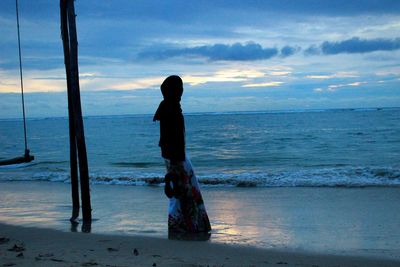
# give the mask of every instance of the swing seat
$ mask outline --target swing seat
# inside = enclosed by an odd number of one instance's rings
[[[29,150],[26,150],[25,153],[25,155],[20,157],[16,157],[11,159],[4,160],[0,160],[0,166],[7,165],[17,164],[26,163],[30,162],[34,160],[34,156],[29,154]]]

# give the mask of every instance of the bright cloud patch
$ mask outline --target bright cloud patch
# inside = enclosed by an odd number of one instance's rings
[[[329,85],[328,88],[329,91],[334,91],[342,88],[351,87],[355,87],[367,84],[367,82],[352,82],[354,83],[342,84]]]
[[[150,77],[146,78],[140,78],[122,82],[123,83],[117,83],[109,87],[112,89],[119,90],[128,90],[143,89],[154,88],[158,88],[162,82],[165,78],[166,77]]]
[[[357,73],[353,72],[336,72],[338,73],[330,74],[312,75],[307,75],[306,78],[311,79],[316,79],[321,80],[337,78],[354,78],[359,77]]]
[[[264,77],[265,75],[264,73],[258,70],[252,69],[223,69],[225,70],[220,70],[210,74],[206,74],[188,75],[182,77],[184,82],[190,84],[191,86],[195,86],[211,82],[240,82],[247,81],[251,79]]]
[[[291,72],[289,71],[273,71],[269,73],[270,75],[275,76],[286,76],[291,74]]]
[[[23,80],[24,88],[24,92],[28,93],[43,92],[60,92],[66,90],[66,83],[65,79],[41,78],[36,78],[42,74],[40,71],[30,71],[24,73]],[[0,69],[0,93],[20,93],[21,91],[20,78],[17,72],[13,71],[5,71]],[[46,76],[53,77],[59,71],[55,70],[56,71],[45,71]]]
[[[274,87],[279,86],[283,84],[283,82],[275,81],[271,81],[273,82],[259,83],[246,84],[241,87],[251,87],[249,88],[254,87]]]

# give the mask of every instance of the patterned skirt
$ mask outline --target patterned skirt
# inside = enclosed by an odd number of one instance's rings
[[[180,180],[180,185],[182,194],[180,194],[179,199],[174,197],[170,198],[168,214],[168,225],[169,233],[208,233],[211,231],[211,227],[200,190],[198,181],[194,173],[192,165],[189,158],[186,156],[185,161],[179,163]],[[176,172],[176,166],[171,165],[169,160],[165,159],[167,172],[171,172],[174,167]]]

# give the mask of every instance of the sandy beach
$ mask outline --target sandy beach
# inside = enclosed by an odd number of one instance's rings
[[[0,224],[0,266],[315,266],[366,266],[399,266],[399,262],[387,260],[361,257],[338,256],[289,252],[274,250],[268,250],[239,246],[225,245],[191,241],[176,241],[159,238],[103,235],[98,234],[70,233],[46,229],[18,227]]]
[[[398,228],[399,188],[231,188],[203,187],[203,194],[213,229],[211,237],[208,241],[169,240],[166,226],[166,200],[161,187],[92,185],[93,221],[90,233],[81,233],[82,223],[74,227],[68,221],[71,210],[69,184],[49,182],[2,182],[0,188],[0,266],[82,266],[276,266],[400,266],[400,240]]]

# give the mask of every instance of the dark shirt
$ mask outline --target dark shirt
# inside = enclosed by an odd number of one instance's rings
[[[164,103],[160,104],[160,108],[158,110],[154,119],[160,121],[160,137],[159,146],[161,147],[161,151],[162,157],[171,160],[171,163],[174,163],[185,160],[185,131],[184,118],[178,102],[178,106],[174,105],[170,105],[163,101]]]

